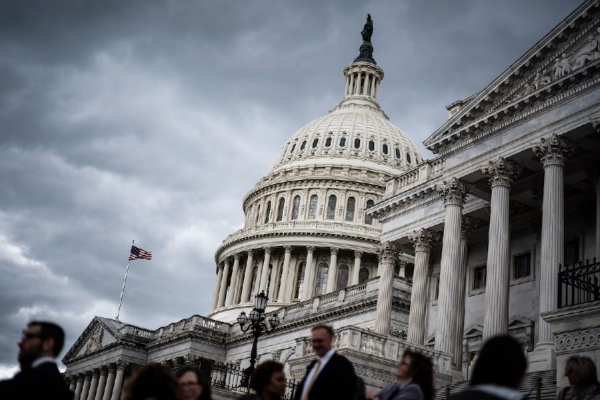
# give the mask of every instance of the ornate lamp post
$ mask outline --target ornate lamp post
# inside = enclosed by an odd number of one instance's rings
[[[255,296],[255,306],[248,316],[244,311],[238,316],[237,321],[239,324],[241,329],[244,333],[251,331],[254,338],[250,358],[250,367],[246,371],[246,385],[249,389],[250,378],[254,370],[257,353],[257,345],[258,339],[262,334],[271,332],[280,324],[280,320],[277,314],[273,314],[267,321],[265,317],[265,312],[268,300],[267,295],[263,292]]]

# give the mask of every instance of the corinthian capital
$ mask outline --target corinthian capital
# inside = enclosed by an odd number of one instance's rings
[[[478,228],[479,224],[479,220],[472,218],[473,217],[464,216],[462,220],[461,228],[461,232],[462,238],[468,241],[469,238],[473,232],[474,231]]]
[[[498,160],[489,162],[489,166],[482,168],[482,171],[488,179],[492,187],[497,186],[505,186],[510,187],[512,182],[516,179],[522,170],[523,167],[502,157],[501,156]]]
[[[415,248],[415,251],[429,252],[431,250],[431,246],[432,242],[438,241],[440,237],[437,233],[427,229],[422,228],[417,231],[415,231],[411,234],[408,235],[408,238],[411,242]]]
[[[544,166],[553,165],[557,165],[564,166],[564,162],[573,152],[576,147],[572,145],[560,136],[554,134],[547,139],[543,138],[536,144],[532,148],[533,152],[539,157]]]
[[[397,251],[396,246],[390,242],[386,241],[380,243],[377,249],[377,254],[381,262],[382,261],[393,262],[395,258]]]
[[[469,190],[460,180],[454,177],[447,181],[443,181],[442,185],[436,186],[436,190],[444,199],[445,205],[457,205],[462,206],[466,200]]]

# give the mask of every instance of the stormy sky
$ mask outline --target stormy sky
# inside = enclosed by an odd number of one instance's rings
[[[29,319],[48,319],[60,323],[67,331],[66,351],[95,315],[114,318],[131,241],[154,254],[153,260],[132,262],[120,319],[151,329],[209,310],[215,277],[214,252],[224,237],[243,226],[242,198],[261,176],[269,172],[283,143],[300,127],[325,113],[340,102],[344,87],[342,69],[356,57],[367,12],[374,19],[374,57],[385,73],[378,100],[393,122],[411,137],[426,158],[431,157],[421,142],[447,119],[446,105],[482,89],[579,5],[580,1],[552,0],[437,0],[235,1],[7,0],[0,2],[0,377],[10,376],[15,370],[19,334]]]

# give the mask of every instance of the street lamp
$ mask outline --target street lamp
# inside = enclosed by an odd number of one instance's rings
[[[246,370],[247,388],[249,388],[250,378],[254,370],[257,353],[257,346],[258,338],[264,333],[270,333],[280,324],[280,320],[277,314],[273,314],[267,321],[265,318],[265,312],[268,301],[268,297],[263,291],[255,297],[255,306],[248,316],[244,311],[238,316],[237,321],[241,329],[245,333],[251,330],[254,338],[250,358],[250,367]]]

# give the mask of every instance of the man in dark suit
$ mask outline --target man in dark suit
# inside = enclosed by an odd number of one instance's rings
[[[6,400],[19,399],[41,399],[72,400],[75,395],[69,389],[59,371],[55,360],[62,349],[65,335],[63,329],[54,323],[33,321],[29,323],[18,344],[19,348],[18,358],[21,368],[21,372],[17,373],[14,378],[0,382],[0,399]]]
[[[324,325],[317,325],[312,328],[312,346],[315,353],[319,358],[311,363],[308,367],[306,375],[299,385],[295,395],[295,400],[354,400],[356,392],[356,377],[353,366],[350,361],[335,352],[332,348],[332,344],[334,336],[334,331],[330,326]]]

